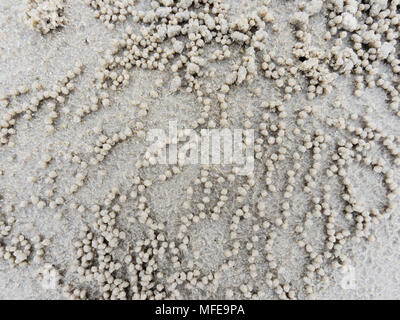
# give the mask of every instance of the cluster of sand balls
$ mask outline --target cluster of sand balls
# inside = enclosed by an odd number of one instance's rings
[[[68,96],[75,88],[75,84],[71,81],[81,74],[83,65],[81,63],[77,63],[75,67],[64,77],[57,82],[51,89],[44,88],[42,84],[37,81],[31,84],[32,90],[28,87],[22,87],[9,94],[0,97],[0,101],[2,101],[5,108],[7,108],[3,114],[0,124],[0,145],[13,145],[9,138],[16,133],[15,127],[18,120],[22,118],[29,120],[32,118],[39,109],[45,106],[48,112],[45,122],[45,127],[48,134],[52,134],[54,131],[54,121],[59,115],[58,108],[65,103]],[[22,105],[16,104],[9,106],[9,104],[19,96],[31,94],[30,100]],[[68,113],[64,108],[63,112]]]
[[[27,0],[26,9],[22,18],[23,22],[30,27],[35,30],[42,34],[46,34],[53,30],[63,26],[66,22],[66,19],[64,15],[65,0]]]
[[[369,106],[363,113],[351,112],[334,93],[339,77],[354,76],[354,98],[358,99],[368,88],[381,88],[388,96],[388,110],[399,116],[399,61],[396,47],[399,36],[399,1],[373,0],[360,2],[354,0],[302,1],[289,20],[296,41],[287,55],[269,47],[270,36],[280,30],[269,0],[254,11],[237,17],[230,17],[228,4],[221,0],[153,0],[148,10],[138,10],[136,0],[87,0],[96,17],[112,31],[117,24],[125,24],[124,31],[116,31],[119,38],[96,64],[92,96],[76,109],[70,120],[83,127],[87,115],[95,116],[100,107],[112,108],[115,101],[130,83],[136,68],[160,72],[171,81],[155,80],[156,88],[166,87],[170,94],[194,95],[199,108],[199,117],[190,124],[192,129],[228,128],[234,123],[255,132],[254,142],[246,135],[241,144],[243,150],[254,144],[254,171],[242,175],[235,166],[221,168],[211,165],[202,165],[197,176],[186,190],[178,221],[162,221],[153,206],[151,195],[152,188],[174,180],[185,172],[184,149],[176,163],[161,168],[149,152],[141,154],[127,186],[107,189],[101,200],[85,206],[77,197],[95,170],[104,164],[106,156],[119,150],[116,146],[130,140],[143,141],[149,126],[149,114],[155,106],[136,99],[132,104],[140,108],[138,121],[110,135],[97,128],[93,130],[97,138],[86,154],[72,150],[63,154],[63,165],[74,167],[68,188],[62,191],[50,189],[40,194],[30,194],[19,207],[34,206],[41,210],[64,210],[89,216],[73,246],[74,262],[67,266],[55,266],[49,258],[43,263],[44,247],[51,244],[40,239],[27,240],[23,235],[12,235],[14,204],[9,204],[4,214],[8,219],[0,220],[0,257],[16,265],[23,265],[33,260],[42,265],[37,276],[46,287],[61,288],[66,298],[75,299],[175,299],[191,297],[260,299],[268,289],[279,299],[315,298],[322,283],[330,283],[332,270],[352,263],[347,250],[352,242],[375,241],[374,225],[392,216],[398,201],[400,154],[400,137],[385,130],[374,121],[373,110]],[[57,130],[58,109],[69,115],[68,96],[78,84],[71,82],[82,73],[82,64],[78,64],[53,89],[46,89],[39,83],[20,88],[0,98],[4,111],[0,126],[0,142],[5,149],[14,147],[12,136],[17,135],[16,122],[23,118],[29,121],[43,105],[47,105],[45,124],[49,134]],[[205,258],[193,240],[192,232],[208,222],[224,224],[227,236],[223,240],[220,260],[212,270],[201,268]],[[359,198],[351,173],[354,164],[381,178],[386,198],[372,207]],[[277,247],[281,237],[290,239],[306,258],[299,279],[288,279],[286,266]],[[254,109],[244,108],[242,117],[236,118],[230,113],[230,100],[238,88],[247,88],[249,96],[262,100]],[[41,167],[46,178],[28,177],[28,183],[35,185],[44,180],[47,185],[57,185],[60,170],[53,161],[59,155],[41,154]],[[325,16],[327,31],[322,37],[325,46],[317,46],[309,26],[317,15]],[[278,94],[266,101],[256,82],[270,83]],[[183,129],[176,138],[159,145],[159,151],[166,146],[181,147],[187,136]],[[233,271],[240,267],[245,276],[238,284],[227,286]],[[228,69],[222,75],[211,65],[216,62],[228,62]],[[16,96],[32,95],[28,103],[22,106],[17,103]],[[291,108],[289,102],[300,95],[307,99]],[[131,239],[131,229],[141,229],[141,239]],[[58,8],[60,1],[42,1],[51,3],[50,8]],[[382,65],[391,67],[387,75],[380,72]],[[148,96],[156,99],[159,93],[153,89]],[[315,239],[316,226],[322,229],[322,234]],[[70,276],[63,278],[61,269],[67,271]],[[127,224],[120,221],[124,216],[129,218]],[[322,102],[317,98],[326,98],[330,103]]]

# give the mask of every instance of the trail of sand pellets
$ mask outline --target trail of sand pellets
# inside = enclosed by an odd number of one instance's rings
[[[61,299],[225,299],[400,298],[399,250],[400,246],[399,184],[400,169],[400,0],[282,0],[278,1],[200,0],[86,0],[36,0],[20,1],[2,0],[0,8],[0,298]]]

